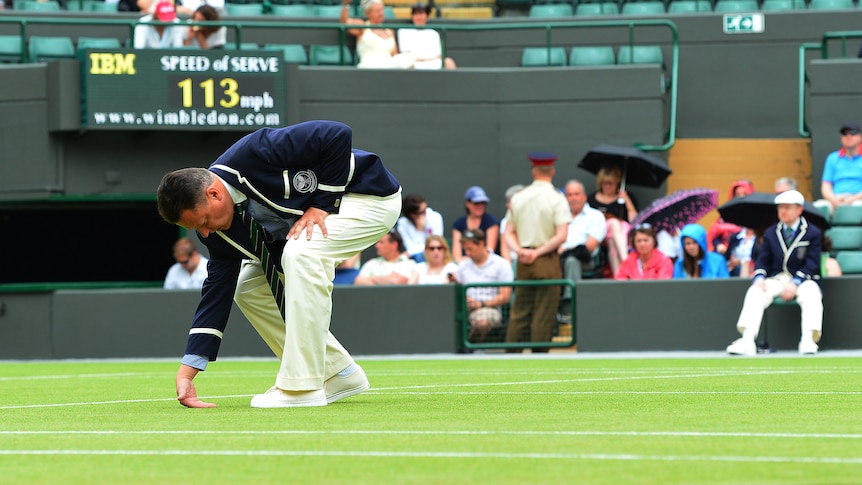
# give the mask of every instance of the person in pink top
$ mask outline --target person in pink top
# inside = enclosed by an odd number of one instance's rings
[[[631,235],[631,245],[634,249],[621,264],[615,276],[617,280],[666,279],[671,279],[673,275],[673,261],[657,249],[657,239],[655,230],[648,222],[635,227]]]
[[[707,235],[708,250],[717,252],[723,255],[726,253],[731,235],[739,233],[743,228],[731,223],[726,222],[719,218],[710,226]],[[736,198],[748,196],[754,192],[754,186],[752,182],[745,179],[735,181],[731,185],[728,200]]]

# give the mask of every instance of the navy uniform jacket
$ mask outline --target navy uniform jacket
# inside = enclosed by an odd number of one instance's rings
[[[264,128],[243,137],[215,161],[209,169],[238,191],[287,218],[300,215],[310,206],[332,213],[338,212],[342,196],[346,193],[386,196],[396,193],[400,187],[397,181],[387,170],[376,154],[352,149],[352,130],[345,124],[329,121],[312,121],[278,129]],[[185,352],[215,361],[230,312],[242,260],[253,256],[249,234],[239,216],[235,215],[229,230],[212,233],[207,238],[197,235],[209,250],[208,276],[203,285],[201,299],[194,317]]]
[[[817,227],[810,225],[804,217],[800,217],[800,223],[794,236],[789,245],[785,243],[782,233],[783,224],[779,223],[766,229],[755,266],[754,277],[773,277],[784,271],[790,274],[797,285],[806,280],[813,280],[820,285],[821,265],[821,232]]]

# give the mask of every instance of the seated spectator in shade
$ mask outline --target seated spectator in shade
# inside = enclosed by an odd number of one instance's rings
[[[156,49],[161,49],[178,47],[182,47],[187,27],[183,25],[172,26],[136,25],[134,33],[135,37],[134,42],[134,48],[139,49],[149,48]],[[153,13],[142,17],[141,21],[155,21],[179,23],[173,3],[166,0],[162,0],[155,5]]]
[[[688,224],[682,228],[680,235],[683,246],[683,255],[675,262],[673,278],[684,278],[701,279],[724,278],[729,277],[726,260],[723,256],[717,253],[707,251],[706,230],[698,224]]]
[[[470,186],[465,193],[465,205],[466,215],[458,219],[453,223],[452,248],[453,257],[458,263],[466,257],[461,245],[461,236],[466,230],[481,229],[485,235],[485,240],[491,253],[495,251],[499,240],[500,231],[499,220],[487,212],[487,205],[490,200],[482,187],[476,186]]]
[[[862,205],[862,153],[859,148],[862,144],[862,128],[855,122],[846,122],[841,125],[840,131],[842,148],[829,154],[826,158],[823,169],[821,183],[821,189],[822,199],[815,201],[813,206],[828,209],[831,215],[837,207],[843,205]]]
[[[627,257],[629,250],[628,242],[630,229],[629,222],[637,216],[636,204],[633,198],[626,191],[621,189],[622,177],[622,170],[618,167],[601,167],[597,174],[597,190],[589,196],[588,201],[589,205],[603,213],[605,217],[607,226],[607,235],[603,243],[606,247],[611,274],[616,274],[622,260]]]
[[[406,255],[402,240],[397,231],[392,230],[381,238],[375,245],[377,257],[368,261],[362,265],[359,273],[354,280],[354,285],[390,285],[407,284],[416,271],[416,263]]]
[[[741,231],[741,227],[724,221],[719,217],[710,227],[707,234],[707,240],[709,251],[715,251],[722,255],[726,253],[730,236]],[[748,180],[742,179],[731,184],[729,195],[729,200],[735,198],[744,197],[754,192],[754,186],[752,182]]]
[[[780,177],[775,181],[774,186],[774,191],[776,194],[784,192],[790,190],[798,190],[798,185],[796,180],[792,178],[788,177]]]
[[[226,41],[226,27],[192,25],[189,28],[186,36],[183,42],[184,46],[198,47],[205,49],[219,49],[223,48]],[[192,21],[219,21],[220,17],[216,9],[208,5],[201,5],[192,15]]]
[[[418,194],[408,194],[404,199],[402,207],[402,215],[397,222],[396,227],[404,242],[408,255],[417,262],[424,262],[424,252],[426,248],[426,238],[431,235],[443,236],[444,232],[443,216],[429,207],[424,197]]]
[[[517,261],[517,250],[509,248],[505,237],[500,237],[500,250],[499,254],[508,261]],[[505,193],[506,203],[506,214],[511,210],[511,198],[517,193],[525,187],[523,184],[516,184],[508,188]],[[506,215],[500,220],[499,231],[500,235],[504,234],[506,225],[509,221]]]
[[[753,266],[758,254],[760,243],[762,239],[762,232],[747,228],[742,228],[742,230],[730,236],[727,249],[724,255],[730,276],[739,277],[750,277],[753,271]]]
[[[415,61],[415,55],[408,53],[399,53],[395,35],[392,29],[384,28],[353,28],[346,31],[357,38],[356,49],[359,59],[358,68],[404,69],[413,68]],[[361,25],[378,25],[383,23],[385,11],[382,0],[363,0],[362,5],[367,21],[349,17],[349,8],[352,2],[351,0],[344,0],[340,20],[342,24]]]
[[[649,223],[637,225],[632,232],[630,243],[635,249],[622,263],[614,279],[620,280],[671,279],[673,275],[673,262],[657,248],[657,240],[655,231]]]
[[[561,254],[560,259],[563,266],[563,274],[566,279],[577,281],[581,279],[582,272],[595,270],[594,265],[595,258],[601,249],[601,243],[605,238],[607,229],[605,219],[602,213],[589,206],[583,184],[577,180],[571,180],[565,184],[565,194],[570,207],[573,218],[568,226],[567,238],[558,250]],[[563,299],[570,298],[568,285],[564,290]]]
[[[414,284],[446,284],[450,282],[449,276],[457,271],[458,267],[454,262],[451,256],[447,242],[442,236],[432,235],[425,240],[424,261],[417,264],[415,273],[410,279],[409,283]]]
[[[173,256],[176,262],[169,269],[163,284],[163,289],[201,289],[204,282],[208,274],[207,269],[208,259],[200,254],[192,241],[187,238],[181,238],[173,245]]]
[[[416,61],[414,65],[414,69],[441,69],[441,66],[451,70],[456,67],[455,63],[449,56],[442,60],[442,45],[439,33],[431,28],[427,28],[428,17],[431,11],[430,6],[421,2],[413,5],[411,9],[412,24],[420,28],[412,29],[405,28],[397,30],[398,45],[401,52],[414,54]]]
[[[458,269],[454,276],[456,283],[464,284],[491,282],[508,282],[514,279],[513,272],[511,264],[498,255],[488,250],[484,232],[480,229],[465,230],[461,238],[461,244],[467,255],[458,265]],[[494,328],[499,328],[502,323],[502,306],[510,302],[512,287],[472,287],[467,289],[466,296],[466,304],[469,311],[469,320],[471,327],[468,338],[473,342],[480,342],[484,341],[489,331]]]

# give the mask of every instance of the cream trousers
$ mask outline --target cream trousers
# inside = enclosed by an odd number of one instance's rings
[[[386,197],[348,194],[342,198],[339,214],[330,214],[325,220],[328,235],[325,239],[316,225],[311,240],[307,240],[303,231],[299,239],[290,239],[285,247],[281,261],[284,270],[285,296],[285,318],[282,319],[259,263],[249,261],[244,264],[239,277],[235,298],[236,304],[282,363],[274,385],[282,389],[297,391],[322,389],[324,382],[351,364],[354,359],[329,331],[332,306],[333,279],[336,265],[374,244],[394,226],[401,211],[401,192]]]
[[[780,295],[785,285],[791,281],[791,276],[787,273],[782,273],[776,276],[765,279],[766,291],[761,290],[758,286],[752,285],[747,291],[737,325],[739,332],[743,333],[746,328],[754,330],[756,335],[759,331],[764,311],[773,303],[774,298]],[[823,307],[822,302],[822,295],[820,287],[813,280],[806,280],[798,287],[795,299],[801,309],[801,328],[804,333],[806,330],[813,331],[814,342],[819,341],[822,330]]]

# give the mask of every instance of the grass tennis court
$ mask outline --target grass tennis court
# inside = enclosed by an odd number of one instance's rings
[[[250,409],[250,397],[273,384],[277,361],[218,361],[196,379],[199,395],[218,404],[216,409],[186,410],[173,398],[176,362],[148,361],[0,362],[0,484],[186,483],[433,484],[741,484],[858,484],[862,479],[862,432],[859,358],[846,356],[732,358],[728,357],[609,358],[553,355],[540,357],[502,358],[490,355],[440,359],[359,359],[369,376],[373,390],[322,408]]]

